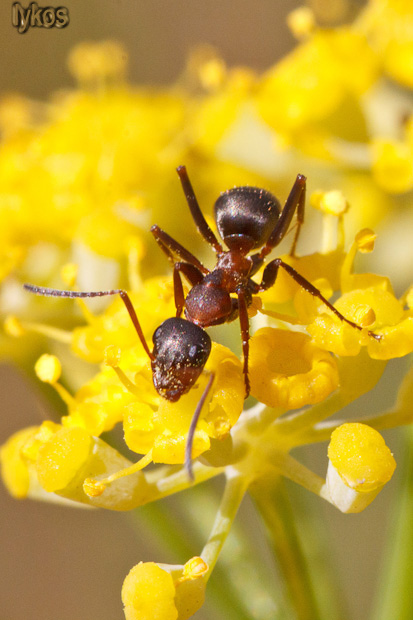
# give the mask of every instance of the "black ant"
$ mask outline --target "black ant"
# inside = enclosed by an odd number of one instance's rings
[[[251,279],[263,265],[265,257],[278,245],[288,232],[293,216],[297,211],[297,225],[290,254],[294,255],[301,226],[304,220],[306,176],[298,174],[283,209],[276,197],[266,190],[249,186],[235,187],[222,193],[215,203],[214,211],[218,232],[229,250],[224,250],[203,216],[185,167],[180,165],[177,170],[191,214],[198,230],[217,255],[216,266],[210,271],[201,262],[178,242],[157,226],[152,226],[151,231],[160,247],[174,266],[173,275],[176,310],[177,317],[181,316],[183,310],[189,321],[203,328],[232,321],[238,317],[240,321],[244,362],[243,371],[247,398],[250,390],[248,373],[249,329],[248,308],[252,302],[252,296],[264,291],[274,285],[280,267],[286,271],[299,285],[312,295],[320,299],[338,318],[358,330],[364,329],[345,317],[322,296],[321,292],[289,265],[279,258],[272,259],[265,267],[260,284]],[[185,299],[181,277],[181,273],[192,286]],[[380,336],[368,331],[369,335],[379,340]],[[257,253],[249,255],[251,251],[260,249]]]
[[[45,296],[77,298],[89,298],[113,295],[119,295],[125,305],[140,340],[150,360],[154,386],[160,396],[171,402],[176,402],[193,387],[203,370],[211,352],[211,340],[206,331],[197,325],[185,319],[178,317],[169,318],[164,321],[156,328],[152,337],[154,346],[152,351],[150,351],[131,300],[126,291],[119,289],[104,291],[83,292],[40,287],[24,283],[24,288],[34,294]],[[185,467],[191,479],[193,479],[191,459],[194,436],[197,424],[203,407],[213,383],[214,373],[210,373],[208,382],[198,403],[190,424],[185,450]]]

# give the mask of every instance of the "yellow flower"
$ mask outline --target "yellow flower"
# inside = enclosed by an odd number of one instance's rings
[[[96,316],[92,315],[87,316],[89,325],[76,328],[72,331],[71,346],[73,351],[80,357],[92,363],[99,363],[103,361],[106,348],[115,343],[124,351],[131,348],[143,351],[141,345],[136,346],[138,338],[130,318],[122,301],[117,297],[104,312]],[[173,298],[173,287],[170,279],[159,277],[147,280],[144,285],[130,295],[133,304],[145,337],[149,341],[157,326],[165,319],[175,313],[175,308]]]
[[[60,377],[61,373],[61,365],[59,360],[54,356],[47,354],[43,354],[37,362],[35,366],[35,371],[39,379],[44,382],[53,384],[57,382]]]
[[[364,36],[345,27],[335,30],[316,30],[310,40],[305,41],[277,64],[265,75],[259,88],[257,100],[260,112],[266,121],[280,133],[302,130],[309,124],[314,123],[333,113],[347,97],[355,97],[366,91],[373,82],[377,74],[377,61]]]
[[[314,346],[309,337],[301,333],[269,328],[263,328],[255,333],[250,346],[250,370],[251,392],[258,400],[272,407],[287,410],[295,409],[325,400],[329,394],[338,387],[338,372],[334,358],[328,353]]]
[[[381,138],[378,138],[372,141],[372,171],[375,178],[380,185],[386,190],[393,193],[403,193],[413,188],[413,142],[411,143]]]
[[[124,582],[122,590],[122,598],[126,620],[187,620],[203,605],[205,593],[205,583],[203,576],[208,566],[199,558],[192,558],[184,566],[176,567],[156,564],[152,562],[140,563],[132,568]]]
[[[411,3],[407,0],[398,0],[394,1],[384,0],[370,0],[360,20],[360,25],[368,34],[369,38],[377,53],[381,57],[386,73],[393,79],[408,87],[413,86],[412,70],[413,48],[412,30],[413,22],[413,12]]]
[[[126,407],[124,418],[125,441],[132,450],[138,453],[146,453],[151,449],[154,462],[172,463],[183,463],[188,430],[198,402],[206,386],[208,379],[206,375],[201,375],[197,388],[184,395],[175,404],[158,396],[150,382],[150,372],[148,367],[147,372],[147,395],[142,391],[140,397],[136,397],[132,403]],[[210,438],[219,439],[225,437],[236,422],[242,410],[244,398],[244,386],[240,361],[230,351],[221,345],[213,344],[212,350],[205,368],[206,371],[213,371],[215,375],[211,396],[196,429],[193,450],[193,458],[210,448]]]
[[[30,475],[26,461],[22,458],[21,451],[27,440],[33,436],[37,431],[37,427],[30,427],[17,432],[11,436],[4,445],[0,448],[0,459],[2,470],[2,478],[10,494],[15,497],[20,499],[26,497],[28,493],[30,485]]]
[[[306,328],[318,345],[339,355],[357,355],[362,345],[366,346],[371,357],[375,359],[389,359],[406,355],[413,350],[413,316],[411,311],[404,311],[401,303],[388,291],[384,291],[378,287],[370,287],[365,289],[354,290],[341,296],[334,305],[347,318],[363,325],[363,321],[360,317],[360,308],[364,315],[369,317],[365,326],[382,336],[380,340],[376,340],[367,334],[358,332],[345,323],[338,321],[319,307],[320,314]]]
[[[297,293],[295,301],[297,310],[301,320],[317,345],[338,355],[357,355],[362,346],[366,346],[369,354],[373,359],[390,359],[406,355],[413,350],[413,318],[411,309],[404,309],[404,301],[397,299],[387,278],[373,274],[352,274],[353,262],[357,252],[371,252],[374,246],[374,233],[367,229],[359,232],[351,248],[342,264],[340,275],[341,296],[334,302],[334,307],[347,319],[366,329],[361,331],[336,318],[320,299],[313,298],[301,291]],[[377,338],[372,337],[372,331],[376,334]]]
[[[327,483],[333,503],[344,512],[358,512],[362,510],[372,501],[387,482],[392,478],[396,465],[395,460],[380,434],[372,428],[364,424],[356,423],[348,423],[337,428],[332,434],[328,450],[329,462],[329,469],[327,477]]]
[[[374,250],[375,232],[364,228],[345,252],[344,219],[354,196],[361,209],[353,209],[353,221],[379,217],[389,208],[386,193],[406,192],[412,188],[413,120],[404,123],[397,104],[381,122],[384,97],[380,84],[384,74],[410,86],[411,44],[408,38],[412,12],[406,1],[371,0],[352,25],[321,29],[308,9],[297,10],[289,21],[300,41],[295,50],[260,77],[246,68],[229,69],[215,51],[196,52],[179,81],[170,88],[133,89],[125,83],[126,52],[113,42],[83,44],[72,53],[68,64],[82,87],[54,98],[46,105],[8,100],[0,110],[0,123],[6,124],[0,155],[0,278],[4,278],[4,299],[26,279],[47,287],[61,284],[75,292],[98,271],[108,279],[107,288],[126,285],[150,351],[154,329],[176,314],[172,277],[152,277],[169,266],[147,231],[156,222],[198,256],[194,240],[202,241],[193,222],[174,167],[186,164],[207,220],[219,192],[235,184],[268,186],[268,174],[277,194],[284,198],[301,164],[313,171],[308,187],[331,183],[327,191],[315,190],[309,202],[322,213],[321,236],[309,239],[317,250],[305,256],[287,256],[282,259],[310,283],[301,286],[281,264],[275,285],[252,301],[248,367],[252,395],[244,409],[245,384],[242,361],[227,348],[215,342],[205,367],[194,386],[175,403],[164,399],[154,388],[152,363],[120,298],[110,298],[102,311],[83,299],[58,301],[12,294],[5,327],[24,350],[30,331],[59,343],[58,356],[44,353],[34,366],[45,391],[56,390],[68,408],[59,424],[49,421],[14,434],[1,449],[0,456],[5,485],[15,497],[40,498],[121,511],[134,509],[220,475],[224,476],[222,499],[201,555],[180,566],[140,562],[127,575],[122,591],[126,619],[186,620],[202,606],[207,582],[247,489],[260,499],[274,533],[279,531],[279,517],[262,488],[279,488],[279,477],[289,478],[346,513],[363,510],[391,478],[396,463],[376,429],[411,423],[412,374],[407,375],[399,401],[391,412],[376,412],[367,419],[347,421],[345,407],[377,385],[389,359],[413,352],[413,305],[411,288],[398,300],[388,277],[354,272],[354,256]],[[324,479],[290,454],[302,445],[329,441],[329,466]],[[100,436],[121,426],[127,448],[140,455],[133,463]],[[188,443],[189,428],[202,403],[192,445]],[[245,127],[261,140],[245,149]],[[188,446],[194,459],[193,476],[188,475]],[[282,152],[290,148],[292,166]],[[101,365],[85,371],[85,362]],[[334,305],[325,304],[314,287]],[[276,153],[268,153],[272,137]],[[39,357],[39,340],[32,346]]]
[[[223,61],[211,48],[201,47],[189,59],[186,79],[190,85],[195,82],[203,89],[203,95],[199,97],[199,92],[193,99],[190,106],[191,138],[199,149],[206,153],[212,153],[220,142],[231,129],[244,105],[249,100],[254,82],[254,75],[252,71],[246,68],[236,68],[229,71]]]
[[[104,80],[119,79],[125,71],[127,62],[127,52],[119,43],[110,41],[96,43],[86,43],[80,44],[73,50],[69,56],[68,63],[69,68],[75,77],[82,83],[86,84],[97,82]]]

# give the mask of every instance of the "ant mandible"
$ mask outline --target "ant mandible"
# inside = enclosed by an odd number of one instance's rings
[[[183,311],[189,321],[203,328],[232,321],[238,317],[240,321],[244,362],[243,368],[246,398],[250,391],[248,372],[249,340],[249,328],[248,309],[254,296],[274,285],[280,267],[305,290],[322,301],[338,318],[358,330],[364,329],[345,317],[323,297],[320,291],[288,264],[279,258],[272,259],[264,269],[260,284],[251,279],[264,263],[264,259],[282,240],[288,232],[293,216],[297,212],[297,224],[290,255],[294,255],[301,226],[304,220],[306,176],[298,174],[283,209],[275,196],[266,190],[249,186],[235,187],[222,193],[215,203],[214,212],[218,232],[229,250],[224,250],[203,216],[185,166],[179,166],[177,170],[191,214],[198,230],[217,255],[216,266],[210,271],[199,260],[179,243],[156,225],[152,226],[151,231],[156,241],[173,265],[173,274],[176,314],[179,318]],[[185,299],[181,274],[186,278],[191,286]],[[380,336],[368,331],[369,335],[379,340]],[[253,250],[260,250],[250,256]]]
[[[143,347],[150,360],[154,386],[160,396],[171,402],[175,402],[192,388],[201,374],[209,357],[211,349],[211,340],[206,331],[197,325],[185,319],[178,317],[169,318],[162,322],[155,330],[152,337],[154,346],[152,352],[149,348],[130,297],[124,289],[116,289],[105,291],[93,291],[89,292],[79,291],[61,290],[36,286],[29,284],[23,284],[24,288],[30,292],[38,295],[56,297],[79,298],[88,298],[119,295],[127,310]],[[209,379],[195,410],[190,425],[185,450],[185,467],[188,472],[190,479],[194,478],[191,464],[194,435],[201,412],[212,386],[215,374],[211,371]]]

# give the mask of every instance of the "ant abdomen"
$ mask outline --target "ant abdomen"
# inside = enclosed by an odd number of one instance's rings
[[[211,348],[211,340],[208,334],[200,327],[182,318],[173,317],[164,321],[155,331],[153,335],[153,354],[154,358],[151,363],[153,376],[153,383],[158,393],[167,400],[175,402],[184,394],[188,392],[195,383],[202,372],[210,354]]]
[[[281,207],[279,201],[268,191],[260,188],[249,186],[233,187],[222,193],[215,203],[214,210],[217,227],[221,237],[229,248],[233,249],[234,244],[238,249],[240,242],[250,246],[249,251],[263,246],[273,230],[279,218]]]

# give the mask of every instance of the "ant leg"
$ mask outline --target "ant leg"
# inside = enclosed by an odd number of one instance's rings
[[[190,283],[192,287],[199,283],[203,280],[203,274],[194,266],[188,263],[178,262],[174,264],[173,274],[174,294],[176,310],[176,316],[180,317],[185,304],[185,297],[181,278],[180,274],[182,273]]]
[[[305,290],[322,301],[324,305],[328,307],[340,320],[345,322],[357,330],[362,331],[364,328],[350,320],[346,318],[323,296],[320,291],[288,264],[277,258],[270,262],[264,270],[261,284],[260,285],[260,292],[264,291],[271,287],[275,282],[279,267],[281,267]],[[368,335],[380,341],[382,337],[381,335],[368,331]]]
[[[266,244],[258,254],[258,258],[262,260],[266,256],[270,253],[273,248],[278,245],[287,233],[295,211],[297,211],[297,228],[291,250],[289,255],[294,255],[297,242],[301,226],[304,220],[305,197],[306,189],[306,178],[303,174],[298,174],[275,227],[267,240]]]
[[[298,199],[297,209],[296,228],[292,245],[290,250],[289,255],[293,257],[295,256],[296,247],[302,224],[304,223],[305,204],[306,190],[306,182],[304,179],[304,184],[301,192]]]
[[[217,240],[213,232],[206,221],[203,215],[187,173],[185,166],[179,166],[177,170],[188,205],[192,216],[199,232],[212,247],[216,253],[222,252],[223,248]]]
[[[178,242],[156,225],[153,225],[150,230],[159,246],[166,255],[169,261],[175,264],[175,257],[194,266],[202,273],[206,275],[209,271],[194,255],[187,250]]]
[[[54,297],[81,298],[89,298],[116,295],[120,296],[127,310],[144,349],[152,362],[155,358],[148,346],[133,305],[126,291],[122,289],[117,289],[105,291],[79,292],[80,291],[61,290],[36,286],[28,284],[24,284],[23,287],[30,292],[38,295]]]
[[[192,466],[192,451],[194,438],[196,427],[200,417],[201,412],[212,386],[213,381],[215,377],[215,373],[210,373],[210,377],[202,395],[198,403],[190,424],[187,440],[185,448],[185,459],[184,463],[190,479],[192,481],[194,480],[194,476]]]
[[[246,298],[244,290],[241,289],[237,291],[238,301],[238,308],[240,324],[241,328],[242,346],[244,360],[243,363],[243,370],[245,386],[245,398],[249,397],[250,387],[248,371],[249,353],[249,321]]]

